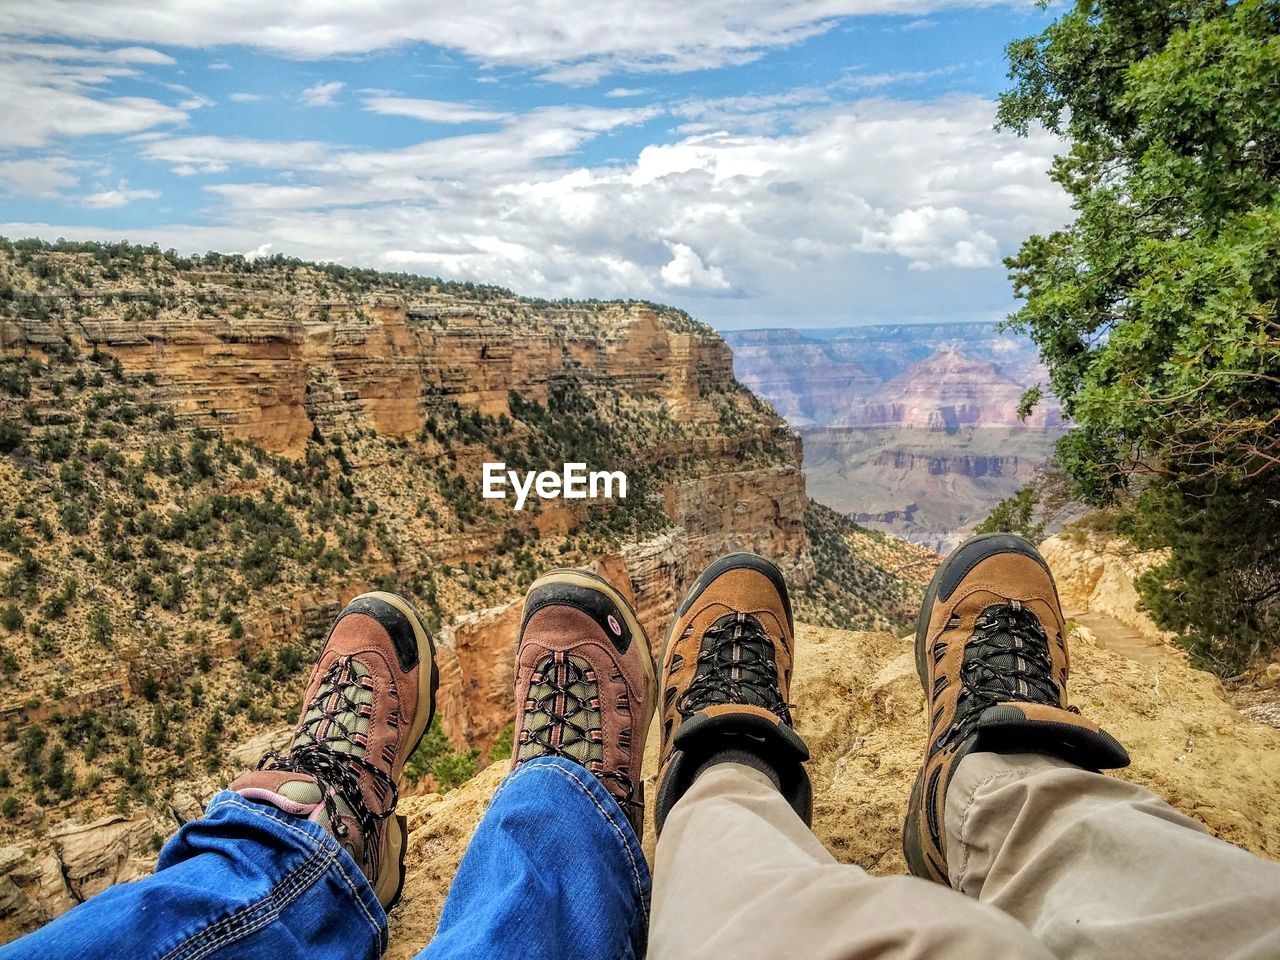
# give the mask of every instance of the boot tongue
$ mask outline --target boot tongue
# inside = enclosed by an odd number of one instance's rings
[[[1088,769],[1108,769],[1128,766],[1130,759],[1126,749],[1108,733],[1071,710],[1035,703],[1007,702],[987,707],[981,714],[975,726],[977,737],[973,750],[1004,753],[1025,752],[1049,754]]]
[[[287,800],[313,808],[309,818],[332,832],[333,826],[324,802],[324,788],[318,781],[308,778],[291,780],[281,785],[277,792]],[[349,817],[354,815],[353,811],[341,794],[335,794],[334,798],[337,815]]]
[[[303,718],[293,745],[295,747],[310,743],[323,742],[332,750],[339,753],[355,753],[362,748],[354,738],[368,736],[370,720],[363,712],[363,708],[370,706],[374,698],[373,688],[362,683],[371,673],[364,664],[352,657],[335,663],[320,685]]]

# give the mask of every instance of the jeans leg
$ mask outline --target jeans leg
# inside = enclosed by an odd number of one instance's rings
[[[445,903],[435,937],[417,960],[455,958],[545,960],[640,957],[644,955],[651,879],[638,839],[616,801],[592,774],[579,765],[563,759],[543,758],[526,762],[509,775],[499,787],[462,860]]]
[[[153,876],[112,887],[36,931],[0,949],[0,959],[76,957],[82,960],[232,960],[375,960],[386,947],[386,916],[368,883],[352,859],[322,827],[224,791],[213,798],[202,819],[186,824],[164,847]]]

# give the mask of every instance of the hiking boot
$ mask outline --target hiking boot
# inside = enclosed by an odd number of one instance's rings
[[[808,759],[808,748],[793,729],[788,697],[792,672],[794,631],[791,605],[783,577],[776,565],[751,553],[734,553],[716,560],[699,576],[681,604],[667,636],[662,687],[662,745],[655,819],[659,833],[674,803],[687,791],[703,768],[712,761],[737,760],[766,772],[807,825],[811,820],[812,793],[803,762]]]
[[[642,835],[644,802],[641,772],[646,734],[653,715],[655,671],[648,639],[629,602],[606,580],[588,571],[560,569],[543,574],[531,586],[526,597],[518,643],[515,684],[516,719],[513,744],[512,769],[538,757],[559,757],[578,763],[595,775],[618,801],[638,837]]]
[[[928,736],[923,765],[913,788],[904,827],[904,852],[911,873],[948,885],[944,816],[947,787],[960,761],[972,751],[1048,754],[1089,769],[1124,767],[1130,762],[1127,752],[1113,737],[1082,716],[1066,702],[1069,662],[1064,621],[1052,574],[1034,545],[1018,536],[985,533],[957,547],[936,572],[927,590],[918,622],[915,651],[918,673],[926,695]]]
[[[246,798],[316,822],[329,830],[362,870],[383,906],[389,910],[399,898],[404,878],[405,818],[395,816],[400,773],[431,722],[438,680],[433,644],[423,620],[406,600],[391,593],[375,592],[360,595],[347,605],[332,626],[307,686],[293,740],[286,752],[265,754],[256,771],[240,777],[229,787]]]

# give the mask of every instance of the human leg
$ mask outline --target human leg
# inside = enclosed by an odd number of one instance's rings
[[[636,957],[644,955],[650,890],[649,870],[638,841],[644,812],[640,768],[644,736],[653,714],[653,670],[647,638],[627,600],[611,584],[583,571],[560,570],[545,575],[533,584],[526,599],[517,652],[513,769],[496,792],[454,878],[434,940],[421,955],[421,959],[510,957],[553,960],[565,957]]]

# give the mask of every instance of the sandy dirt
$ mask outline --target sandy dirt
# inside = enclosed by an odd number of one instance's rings
[[[1134,756],[1133,766],[1119,774],[1149,787],[1181,810],[1204,821],[1217,836],[1280,861],[1280,809],[1273,800],[1280,792],[1280,731],[1244,718],[1227,702],[1217,679],[1168,656],[1144,662],[1103,646],[1088,633],[1074,639],[1070,700],[1118,737]],[[854,633],[798,626],[794,699],[798,728],[810,746],[815,796],[814,831],[838,860],[862,865],[874,874],[905,873],[899,835],[910,786],[920,761],[924,721],[923,698],[915,675],[910,641],[884,634]],[[452,876],[489,797],[507,769],[502,762],[446,796],[408,797],[402,805],[411,829],[405,898],[392,916],[390,960],[412,957],[430,939]],[[646,770],[651,790],[657,746],[651,735]],[[651,824],[646,828],[645,847],[652,861],[654,838]]]

